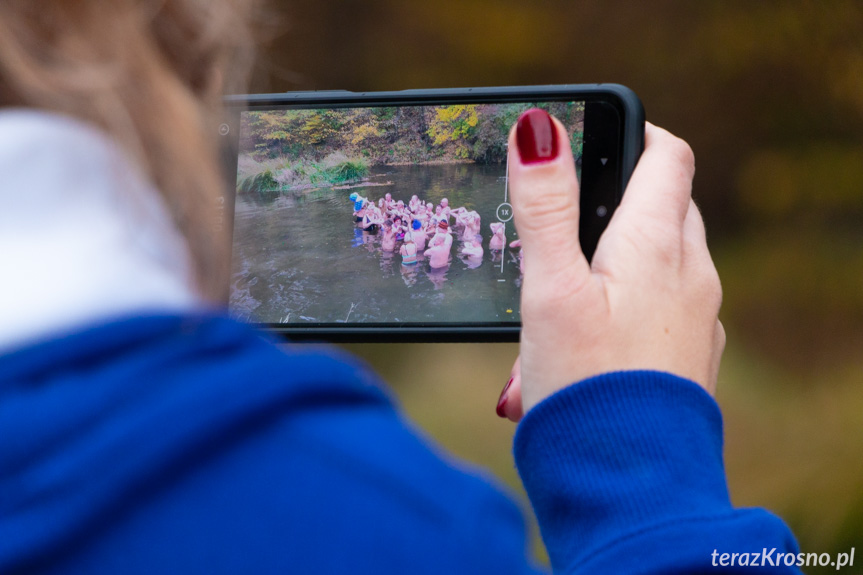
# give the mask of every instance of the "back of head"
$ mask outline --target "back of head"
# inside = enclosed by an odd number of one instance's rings
[[[226,288],[228,239],[214,224],[219,199],[223,189],[213,128],[222,114],[222,95],[227,90],[242,90],[252,58],[252,35],[247,24],[254,2],[235,0],[93,0],[5,0],[0,3],[0,107],[26,107],[61,113],[97,126],[115,140],[159,190],[178,227],[187,240],[201,294],[216,301],[224,298]]]

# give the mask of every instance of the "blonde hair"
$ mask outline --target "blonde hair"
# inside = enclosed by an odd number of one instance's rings
[[[32,107],[65,114],[98,126],[122,146],[161,193],[190,249],[200,293],[213,301],[224,301],[227,292],[229,236],[216,225],[223,188],[216,131],[222,116],[222,94],[226,91],[242,91],[253,55],[250,16],[259,3],[240,0],[3,0],[0,4],[0,106]]]

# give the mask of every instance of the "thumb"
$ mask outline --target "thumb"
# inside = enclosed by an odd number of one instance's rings
[[[576,279],[576,285],[588,279],[591,270],[579,244],[579,188],[568,135],[563,125],[543,110],[535,108],[524,112],[509,135],[509,178],[515,223],[524,252],[525,278],[540,278],[551,283],[556,278]]]

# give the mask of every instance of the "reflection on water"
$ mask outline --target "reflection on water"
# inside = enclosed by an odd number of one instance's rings
[[[266,199],[259,196],[239,196],[236,204],[231,305],[232,314],[241,319],[267,323],[331,323],[354,322],[413,323],[436,322],[493,322],[520,321],[519,308],[520,271],[516,252],[507,248],[504,255],[488,248],[497,207],[504,201],[504,166],[464,164],[432,166],[384,166],[373,172],[371,180],[393,182],[386,186],[365,186],[346,190],[320,189],[284,194]],[[461,254],[462,240],[455,234],[449,266],[433,270],[420,252],[417,265],[402,266],[397,244],[393,253],[381,249],[380,236],[357,228],[352,216],[353,204],[347,198],[352,191],[376,200],[387,193],[406,202],[414,194],[437,205],[445,196],[452,207],[464,206],[477,211],[482,219],[483,257],[469,257]],[[507,243],[517,237],[511,221],[505,228]]]

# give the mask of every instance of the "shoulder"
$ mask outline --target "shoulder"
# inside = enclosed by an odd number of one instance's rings
[[[337,566],[356,565],[356,572],[370,572],[381,557],[406,570],[419,555],[440,555],[443,562],[465,559],[467,537],[476,526],[463,524],[465,511],[495,509],[501,524],[485,531],[515,533],[523,530],[518,510],[496,490],[445,456],[405,422],[373,373],[358,361],[335,350],[309,346],[279,346],[254,330],[221,316],[138,317],[100,326],[0,359],[3,403],[15,404],[17,416],[4,415],[3,428],[22,441],[0,446],[0,479],[31,474],[40,469],[54,469],[33,486],[3,482],[6,501],[34,501],[27,526],[10,517],[0,522],[4,532],[16,534],[11,557],[0,554],[0,564],[37,567],[42,558],[55,558],[62,549],[76,549],[73,562],[84,571],[102,565],[120,548],[132,554],[122,560],[146,565],[183,564],[191,571],[226,572],[242,570],[233,560],[260,572],[309,569],[321,572],[341,572]],[[380,555],[372,551],[384,541],[399,552]]]

